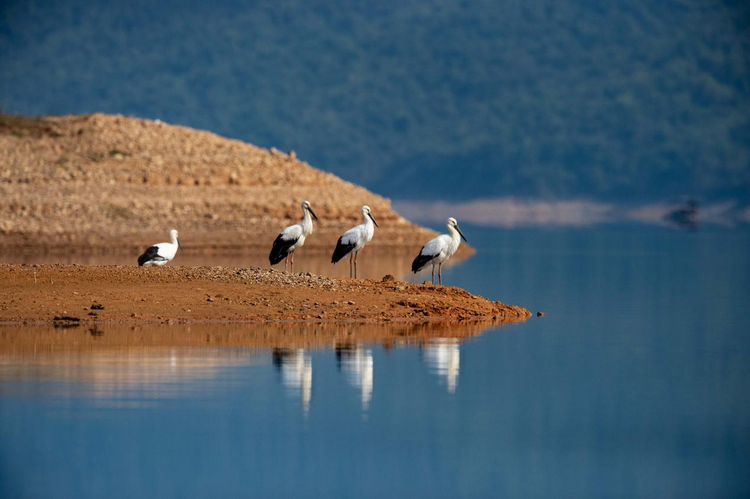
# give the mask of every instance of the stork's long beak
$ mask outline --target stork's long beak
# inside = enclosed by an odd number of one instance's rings
[[[179,248],[182,249],[182,247],[179,239],[177,239],[177,243]]]
[[[312,209],[313,208],[308,207],[308,209],[313,217],[317,222],[318,218],[315,213]]]
[[[458,226],[457,224],[456,227],[456,228],[461,237],[464,241],[468,243],[467,239],[466,239],[461,230]]]
[[[368,213],[369,218],[372,220],[376,227],[379,227],[377,223],[373,217],[371,213]]]

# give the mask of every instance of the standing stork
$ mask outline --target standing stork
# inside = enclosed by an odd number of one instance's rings
[[[171,242],[167,243],[160,243],[149,247],[138,259],[138,266],[150,266],[154,265],[159,266],[163,266],[175,257],[178,247],[182,248],[178,238],[178,231],[173,228],[170,232],[170,238]]]
[[[287,269],[287,264],[290,259],[291,263],[291,268],[293,272],[295,250],[303,246],[306,238],[313,232],[313,226],[312,217],[317,221],[318,219],[311,207],[309,201],[304,200],[301,205],[303,212],[303,219],[298,223],[287,227],[276,237],[269,255],[269,260],[271,265],[275,265],[284,259],[285,263],[285,272]]]
[[[461,231],[456,220],[452,217],[447,219],[446,224],[450,235],[443,234],[431,240],[423,246],[419,253],[412,263],[412,271],[416,273],[429,264],[432,264],[432,283],[434,286],[435,270],[435,266],[438,266],[439,283],[442,285],[442,263],[446,261],[456,252],[460,245],[461,237],[465,241],[467,240]]]
[[[338,240],[337,244],[333,253],[331,262],[335,264],[348,254],[350,254],[350,277],[357,278],[357,256],[359,251],[364,248],[365,244],[373,239],[374,231],[374,227],[378,226],[371,213],[369,206],[365,205],[361,210],[365,222],[346,231]]]

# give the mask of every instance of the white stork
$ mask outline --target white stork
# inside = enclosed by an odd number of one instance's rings
[[[182,248],[178,238],[178,231],[173,228],[170,232],[170,238],[171,242],[160,243],[149,247],[138,259],[138,265],[141,266],[153,266],[151,265],[161,266],[165,265],[175,257],[178,247]]]
[[[269,260],[271,265],[275,265],[284,259],[285,263],[285,272],[287,269],[287,263],[291,260],[291,267],[293,272],[295,250],[303,246],[306,238],[313,232],[313,226],[312,217],[317,221],[318,219],[311,207],[309,201],[303,201],[301,205],[303,212],[303,219],[298,223],[287,227],[276,237],[269,255]]]
[[[447,219],[447,227],[450,235],[443,234],[431,240],[423,246],[418,255],[414,260],[412,264],[412,271],[416,273],[429,264],[432,264],[432,282],[434,285],[435,270],[435,266],[438,266],[439,283],[442,285],[442,263],[448,260],[458,249],[462,238],[466,241],[465,237],[461,231],[456,220],[452,217]]]
[[[361,210],[365,222],[348,230],[339,238],[333,254],[331,262],[335,264],[345,256],[350,253],[350,276],[356,278],[357,274],[357,254],[364,247],[367,242],[371,241],[374,234],[374,227],[378,226],[371,213],[369,206],[364,205]]]

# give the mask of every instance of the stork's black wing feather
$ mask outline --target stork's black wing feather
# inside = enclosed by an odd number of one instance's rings
[[[275,240],[269,255],[269,260],[271,265],[275,265],[288,256],[290,248],[296,244],[299,238],[287,240],[281,238],[283,234],[279,234]]]
[[[422,253],[423,247],[420,252],[414,260],[412,264],[412,272],[416,273],[429,263],[430,261],[434,259],[436,255],[423,255]]]
[[[138,259],[138,265],[141,266],[150,261],[162,261],[166,259],[158,254],[159,248],[156,246],[150,246]]]
[[[357,243],[345,244],[342,242],[343,236],[337,241],[337,244],[333,253],[331,262],[334,264],[336,263],[353,250]]]

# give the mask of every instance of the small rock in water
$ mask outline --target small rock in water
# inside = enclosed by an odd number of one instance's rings
[[[541,317],[546,315],[546,313],[541,311],[539,311],[536,313],[537,317]]]
[[[93,310],[103,310],[104,308],[103,304],[95,303],[93,304],[92,304],[90,308]]]
[[[58,316],[54,316],[53,320],[56,321],[65,321],[78,322],[81,320],[77,317],[70,316],[64,315],[60,315]]]

